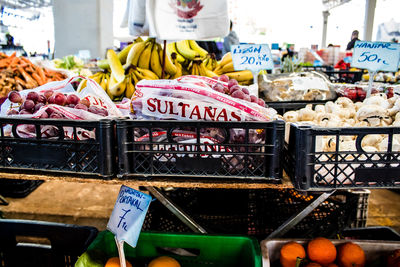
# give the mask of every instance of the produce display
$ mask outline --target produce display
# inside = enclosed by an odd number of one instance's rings
[[[131,98],[135,90],[135,86],[139,81],[144,79],[149,80],[154,80],[164,78],[178,78],[182,73],[180,66],[177,62],[166,54],[165,60],[164,73],[162,73],[162,62],[164,54],[163,50],[160,44],[156,42],[154,38],[148,38],[145,42],[141,38],[137,38],[134,43],[125,48],[117,54],[112,50],[107,51],[107,59],[98,62],[98,66],[104,70],[104,72],[99,72],[90,77],[98,83],[106,91],[110,98],[116,101],[120,100],[124,97]]]
[[[32,89],[45,84],[52,81],[58,81],[62,80],[66,78],[62,73],[44,68],[36,66],[28,59],[24,57],[16,57],[16,52],[9,56],[3,53],[0,53],[0,97],[6,97],[8,93],[14,90],[19,91],[27,89]]]
[[[315,72],[296,72],[298,73],[282,74],[265,74],[259,75],[259,80],[258,82],[260,95],[263,95],[266,101],[297,101],[332,100],[336,98],[336,94],[334,89],[328,79],[327,79],[319,73]]]
[[[90,65],[91,64],[84,64],[84,61],[77,57],[73,55],[69,55],[62,58],[57,58],[52,61],[52,64],[53,62],[55,68],[68,70],[73,72],[75,76],[76,75],[81,75],[87,77],[92,76],[92,72],[87,68],[94,66],[94,64]]]
[[[376,82],[396,83],[400,82],[400,70],[395,73],[385,72],[379,72],[375,75],[374,76],[373,80]],[[368,82],[370,78],[370,74],[368,73],[366,73],[362,75],[362,80],[366,82]]]
[[[379,245],[375,248],[376,252],[372,250],[371,244],[348,241],[334,241],[321,237],[317,237],[307,242],[303,241],[290,241],[283,244],[279,250],[279,258],[280,266],[285,267],[361,267],[368,266],[391,267],[398,266],[400,263],[400,249],[391,249],[388,244],[382,245],[383,251],[379,252]],[[267,255],[271,258],[274,255]],[[364,249],[362,246],[366,247],[368,249]],[[270,266],[277,266],[275,265],[267,265]]]
[[[313,125],[324,127],[372,127],[400,126],[400,99],[396,96],[388,99],[385,94],[376,94],[360,102],[355,103],[345,97],[340,97],[334,102],[330,101],[323,105],[316,105],[313,109],[311,104],[297,111],[288,111],[283,116],[284,120],[288,122],[299,122],[304,124]],[[368,135],[363,139],[362,148],[366,151],[370,152],[387,151],[388,141],[384,135]],[[339,151],[356,151],[355,137],[351,136],[343,136],[340,140]],[[318,151],[334,151],[336,147],[336,137],[332,137],[326,136],[318,145]],[[394,134],[393,145],[392,149],[395,151],[400,151],[400,136]]]
[[[121,113],[114,104],[102,90],[98,88],[98,85],[90,83],[79,92],[76,92],[71,84],[72,81],[62,81],[54,83],[50,83],[34,89],[21,91],[13,91],[9,93],[8,98],[1,106],[1,116],[19,116],[22,118],[51,118],[55,119],[94,120],[109,116],[121,116]]]
[[[338,95],[339,96],[343,96],[349,98],[353,101],[357,102],[358,101],[363,101],[366,97],[367,93],[368,85],[367,83],[358,83],[356,84],[335,84],[335,89]],[[373,83],[371,92],[372,94],[379,93],[383,93],[387,95],[387,99],[393,97],[394,93],[395,90],[399,90],[396,88],[400,88],[399,85],[394,85],[382,83]]]
[[[220,62],[216,62],[215,55],[209,53],[198,45],[194,40],[184,40],[167,44],[166,48],[163,48],[161,44],[157,43],[154,38],[148,38],[145,42],[139,37],[130,45],[117,54],[110,51],[107,52],[107,59],[98,62],[98,67],[104,70],[93,75],[91,78],[101,85],[101,86],[114,101],[120,100],[124,97],[131,98],[135,89],[136,84],[141,80],[176,79],[183,75],[192,75],[208,77],[217,77],[224,74],[231,79],[235,79],[240,85],[248,85],[252,83],[253,77],[251,71],[234,71],[231,53],[226,53]],[[165,56],[165,64],[162,63]]]

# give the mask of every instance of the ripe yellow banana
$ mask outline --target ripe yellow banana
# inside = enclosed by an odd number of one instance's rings
[[[137,66],[136,71],[139,73],[151,80],[156,80],[160,78],[155,74],[155,73],[150,70],[146,69],[143,69],[138,67]]]
[[[159,52],[158,45],[153,45],[153,48],[151,54],[150,64],[150,68],[160,79],[162,75],[162,68],[160,56]]]
[[[132,74],[127,77],[127,83],[125,92],[125,96],[130,99],[135,91],[135,87],[133,83],[132,82]]]
[[[139,58],[141,54],[146,47],[147,42],[139,42],[134,44],[128,54],[126,62],[124,66],[125,70],[126,69],[132,65],[137,66]]]
[[[91,79],[98,83],[100,83],[102,75],[102,72],[99,72],[89,77]]]
[[[194,63],[192,66],[192,75],[196,75],[200,76],[201,75],[200,72],[199,67],[197,63]]]
[[[216,74],[212,71],[206,68],[202,62],[199,66],[200,72],[201,75],[204,76],[212,78],[219,75]]]
[[[79,85],[76,91],[79,92],[80,92],[85,88],[87,84],[87,80],[85,79],[86,80],[82,80]]]
[[[131,75],[132,81],[135,86],[139,81],[140,79],[135,75],[134,70]]]
[[[117,82],[122,82],[125,78],[125,71],[114,50],[110,49],[107,52],[107,58],[110,65],[110,68],[114,78],[115,78]]]
[[[182,65],[178,62],[176,58],[172,60],[174,61],[173,62],[177,69],[177,71],[171,78],[171,79],[175,79],[182,76]]]
[[[109,96],[113,98],[116,97],[121,96],[124,92],[126,88],[125,78],[123,81],[119,82],[116,79],[113,73],[112,72],[108,83],[108,87],[106,91]]]
[[[233,62],[231,62],[225,65],[220,69],[217,71],[218,70],[214,71],[214,72],[218,74],[222,74],[230,72],[234,72],[235,71],[234,68]]]
[[[179,53],[185,58],[190,60],[194,60],[195,58],[200,56],[198,52],[195,51],[190,48],[188,40],[182,40],[177,42],[176,43],[176,48]]]
[[[167,54],[171,56],[172,56],[172,53],[175,53],[177,57],[178,62],[181,63],[185,62],[185,58],[181,55],[180,55],[176,49],[176,43],[174,42],[170,43],[168,43],[167,46]]]
[[[130,51],[134,44],[133,43],[127,46],[118,53],[118,57],[121,63],[121,64],[125,64],[127,59],[127,57]]]
[[[224,55],[219,63],[219,64],[221,67],[231,62],[232,62],[232,57],[231,52],[229,52]]]
[[[206,73],[206,69],[203,63],[201,62],[202,63],[198,63],[196,64],[199,71],[199,74],[202,76],[207,76]]]
[[[165,59],[166,59],[165,62],[164,71],[167,73],[171,75],[173,75],[177,72],[177,68],[176,67],[173,63],[170,56],[166,52]],[[158,44],[159,51],[159,55],[161,60],[161,64],[163,61],[163,50],[161,46],[161,45]]]
[[[100,85],[106,92],[107,88],[107,82],[109,79],[109,75],[105,74],[103,77],[103,78],[100,83]]]
[[[234,79],[238,81],[239,82],[251,80],[253,79],[253,75],[251,71],[247,70],[242,70],[244,71],[238,71],[226,73],[224,74],[227,75],[230,79]]]
[[[150,65],[150,61],[151,53],[153,45],[153,43],[151,42],[147,42],[146,48],[144,49],[139,58],[139,60],[137,66],[141,68],[148,69],[149,69]]]
[[[203,58],[207,56],[208,54],[208,52],[200,46],[199,46],[197,42],[193,40],[188,40],[189,45],[191,49],[197,52],[200,56],[201,57]]]

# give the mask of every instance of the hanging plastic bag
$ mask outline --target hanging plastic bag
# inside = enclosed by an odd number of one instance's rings
[[[146,17],[149,22],[150,36],[155,36],[161,39],[172,40],[194,39],[195,40],[208,39],[227,36],[229,32],[229,22],[227,0],[147,0]]]

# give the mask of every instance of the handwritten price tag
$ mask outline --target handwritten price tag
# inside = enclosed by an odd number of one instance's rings
[[[118,197],[107,226],[107,229],[114,233],[119,241],[123,241],[136,248],[137,241],[151,200],[151,196],[135,190],[126,186],[122,185]]]
[[[268,69],[273,69],[274,67],[271,52],[267,44],[246,44],[242,45],[235,45],[231,46],[233,64],[235,70],[247,70],[256,71]]]
[[[355,43],[354,50],[352,60],[352,67],[355,67],[368,70],[374,72],[379,70],[384,71],[389,71],[393,72],[397,71],[399,65],[400,55],[400,44],[394,43],[382,42],[378,42],[358,41]]]

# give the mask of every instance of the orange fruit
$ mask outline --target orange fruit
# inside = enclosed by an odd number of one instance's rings
[[[324,266],[329,264],[333,262],[336,258],[337,252],[335,247],[331,241],[327,239],[322,237],[319,237],[312,240],[308,243],[307,250],[308,257],[313,261],[320,264]]]
[[[325,267],[338,267],[338,265],[334,263],[330,263],[330,264]]]
[[[338,250],[338,260],[339,266],[344,267],[364,267],[365,263],[365,254],[363,250],[360,246],[356,244],[351,242],[348,242],[341,245]]]
[[[120,262],[119,257],[113,257],[109,259],[108,260],[105,265],[105,267],[120,267]],[[126,267],[132,267],[131,263],[126,260]]]
[[[282,267],[295,267],[297,258],[305,258],[306,255],[305,250],[302,245],[301,245],[296,242],[289,242],[282,246],[281,250],[280,251],[280,260]]]
[[[318,263],[314,262],[312,262],[308,263],[305,267],[321,267],[323,266]]]
[[[148,267],[181,267],[178,261],[173,258],[166,256],[162,256],[155,259],[154,259],[149,263]]]

